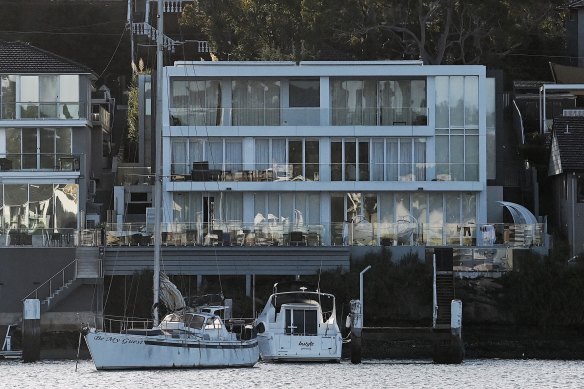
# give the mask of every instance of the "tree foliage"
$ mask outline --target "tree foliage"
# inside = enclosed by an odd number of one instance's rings
[[[260,59],[310,59],[323,57],[323,50],[333,49],[347,57],[358,59],[420,59],[429,64],[499,64],[511,53],[528,52],[534,48],[559,50],[563,47],[563,16],[567,0],[330,0],[199,0],[186,7],[182,17],[182,24],[198,25],[209,37],[212,46],[223,58],[247,60]]]

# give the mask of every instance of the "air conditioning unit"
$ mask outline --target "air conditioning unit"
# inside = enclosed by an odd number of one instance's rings
[[[94,180],[89,180],[88,191],[88,195],[93,196],[96,194],[96,181]]]

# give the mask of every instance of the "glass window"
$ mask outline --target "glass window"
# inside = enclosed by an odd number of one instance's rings
[[[449,95],[450,117],[450,127],[464,127],[464,110],[465,106],[464,93],[464,77],[460,76],[451,76],[450,79]]]
[[[465,137],[465,181],[479,181],[479,140],[478,135],[467,134]]]
[[[436,128],[449,128],[450,119],[449,116],[449,78],[446,76],[439,76],[435,78],[436,102]]]
[[[487,145],[487,179],[496,179],[496,103],[496,86],[494,78],[486,78],[486,127],[487,137],[486,141]]]
[[[359,181],[369,181],[370,177],[369,166],[369,141],[360,141],[359,144]]]
[[[289,85],[289,107],[320,107],[320,79],[310,79],[308,80],[290,80]]]
[[[58,76],[52,75],[45,75],[39,76],[40,92],[39,90],[40,98],[40,118],[57,118],[57,104],[59,95],[58,84]]]
[[[232,117],[233,125],[249,126],[252,125],[280,125],[280,82],[277,80],[264,79],[266,80],[253,80],[239,79],[232,82],[232,105],[233,113]]]
[[[75,119],[79,118],[80,112],[79,113],[80,106],[79,75],[61,75],[59,79],[60,84],[59,89],[60,93],[59,100],[61,102],[62,108],[59,113],[61,118],[68,119]]]
[[[16,98],[16,76],[12,75],[0,75],[0,119],[15,119],[16,115],[16,110],[15,106]]]
[[[343,166],[342,162],[343,160],[342,145],[342,141],[331,141],[331,181],[342,181],[342,172]]]
[[[577,179],[577,202],[580,203],[584,203],[584,176],[578,176]]]
[[[20,76],[20,102],[21,100],[20,109],[21,109],[20,116],[22,118],[38,118],[39,86],[39,76]]]
[[[464,76],[464,96],[465,118],[465,126],[468,128],[478,128],[479,123],[478,106],[478,76]]]
[[[306,180],[320,181],[319,166],[319,140],[306,140],[305,144]]]
[[[344,146],[345,177],[345,181],[355,181],[357,172],[356,171],[356,141],[345,141]]]

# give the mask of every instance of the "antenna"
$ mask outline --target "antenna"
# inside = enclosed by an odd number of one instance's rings
[[[569,134],[570,133],[569,130],[569,125],[567,122],[565,130],[565,134]]]

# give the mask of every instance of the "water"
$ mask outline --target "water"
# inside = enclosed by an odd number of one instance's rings
[[[360,365],[352,365],[348,360],[337,364],[276,364],[260,363],[253,368],[241,369],[128,371],[97,372],[90,360],[80,360],[75,372],[76,361],[44,361],[32,364],[25,364],[18,361],[0,361],[0,388],[155,388],[242,388],[466,388],[584,388],[584,361],[514,360],[496,360],[468,360],[460,365],[436,365],[429,362],[388,360],[382,361],[365,361]]]

